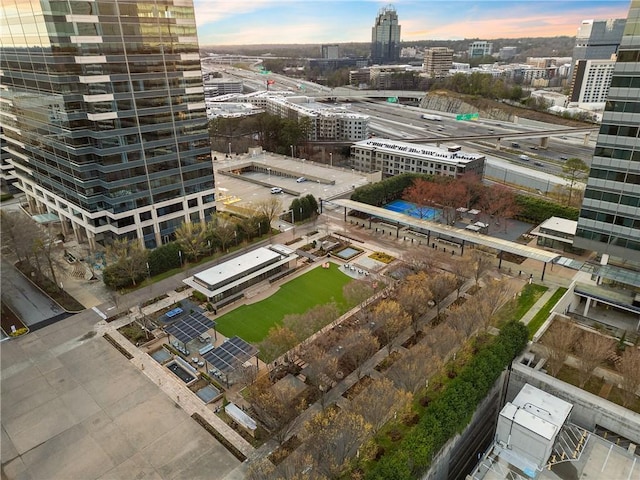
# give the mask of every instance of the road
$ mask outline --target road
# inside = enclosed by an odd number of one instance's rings
[[[27,326],[31,326],[65,313],[61,308],[23,277],[21,273],[16,270],[14,266],[2,258],[1,263],[1,276],[2,300],[10,305],[15,312]]]

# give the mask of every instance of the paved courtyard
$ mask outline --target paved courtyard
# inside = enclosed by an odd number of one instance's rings
[[[94,335],[95,316],[89,311],[2,345],[1,416],[2,420],[1,441],[2,475],[3,479],[181,479],[221,479],[241,463],[198,424],[142,372],[99,335]]]

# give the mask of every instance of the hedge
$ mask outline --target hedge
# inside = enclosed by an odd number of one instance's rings
[[[528,335],[527,327],[519,321],[511,321],[504,326],[494,341],[482,347],[478,353],[462,368],[457,377],[447,384],[440,396],[430,404],[416,426],[411,430],[394,450],[382,456],[378,462],[373,464],[366,475],[366,479],[387,480],[407,480],[421,477],[428,469],[433,458],[450,438],[464,430],[475,412],[479,403],[488,393],[501,373],[526,346]]]
[[[559,204],[558,203],[526,195],[516,195],[516,203],[520,210],[519,214],[515,218],[528,223],[538,224],[553,216],[555,216],[571,220],[577,220],[579,215],[579,209]]]
[[[381,206],[400,198],[405,189],[411,186],[416,179],[432,180],[433,176],[425,174],[401,174],[383,180],[379,182],[365,185],[357,188],[351,196],[352,200],[376,206]]]

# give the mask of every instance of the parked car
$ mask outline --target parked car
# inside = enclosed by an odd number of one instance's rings
[[[306,182],[307,179],[304,177],[299,177],[296,181],[297,183],[301,183]]]
[[[271,194],[278,194],[283,193],[283,192],[282,188],[278,187],[272,187],[271,190]]]

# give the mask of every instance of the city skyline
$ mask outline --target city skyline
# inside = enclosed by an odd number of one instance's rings
[[[397,11],[402,31],[401,42],[409,42],[423,40],[456,40],[471,38],[482,39],[567,36],[575,36],[581,21],[587,19],[626,18],[630,4],[628,0],[557,1],[493,0],[474,2],[465,0],[381,1],[364,0],[352,1],[315,0],[311,1],[291,0],[228,0],[212,2],[205,0],[194,0],[200,45],[312,44],[327,43],[370,42],[372,24],[379,10],[390,3]]]

